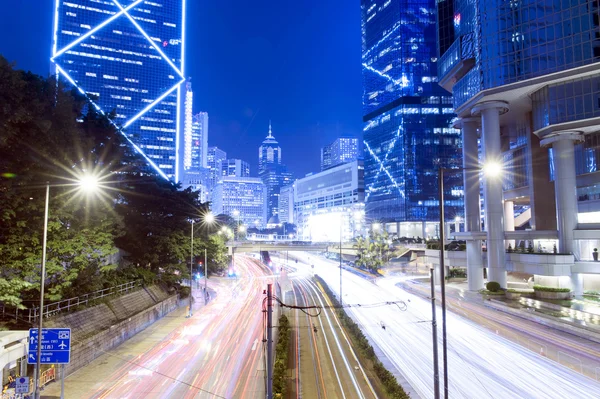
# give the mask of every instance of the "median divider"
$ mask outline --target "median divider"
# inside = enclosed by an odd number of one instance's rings
[[[290,335],[289,319],[284,315],[280,315],[278,322],[278,341],[276,347],[273,375],[273,398],[286,398],[288,380],[287,376]]]
[[[356,350],[361,363],[364,367],[365,371],[374,384],[375,391],[378,391],[379,396],[394,399],[405,399],[410,397],[398,382],[393,374],[388,370],[385,367],[377,357],[373,348],[360,328],[345,311],[341,306],[335,295],[330,289],[323,279],[315,274],[314,278],[322,292],[328,296],[329,300],[336,308],[336,313],[343,327],[348,334]],[[373,376],[378,380],[373,382]]]

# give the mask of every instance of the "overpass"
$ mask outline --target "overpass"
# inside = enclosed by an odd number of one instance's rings
[[[307,242],[299,243],[272,241],[230,241],[226,244],[229,249],[230,255],[232,252],[239,253],[251,252],[270,251],[278,252],[291,251],[316,252],[328,252],[330,245],[327,243],[314,243]]]

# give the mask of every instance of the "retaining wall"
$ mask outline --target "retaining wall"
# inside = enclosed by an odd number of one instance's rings
[[[72,331],[72,343],[71,362],[64,367],[67,375],[88,364],[107,351],[114,348],[178,307],[177,295],[171,296],[158,287],[148,287],[123,296],[109,300],[106,304],[102,304],[80,311],[60,316],[49,320],[45,323],[45,327],[70,327]]]

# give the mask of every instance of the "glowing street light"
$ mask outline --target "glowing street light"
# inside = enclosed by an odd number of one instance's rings
[[[38,317],[38,337],[42,338],[45,281],[46,271],[47,247],[47,239],[49,212],[50,186],[56,186],[46,182],[46,193],[44,215],[43,244],[42,260],[40,282],[40,309]],[[91,174],[84,173],[67,186],[72,185],[79,187],[80,191],[87,193],[97,192],[100,186],[98,176]],[[35,390],[34,397],[39,399],[41,384],[41,351],[42,345],[38,345],[37,349],[37,353],[35,377]],[[58,186],[64,186],[63,184],[59,184]]]
[[[445,222],[444,213],[444,171],[454,172],[472,170],[478,170],[483,172],[484,176],[491,178],[498,178],[502,173],[502,165],[494,161],[488,161],[480,168],[454,168],[452,169],[440,167],[438,176],[440,227],[439,231],[440,243],[440,273],[442,320],[443,365],[444,393],[444,397],[448,398],[449,389],[448,378],[447,351],[446,316],[445,286],[444,241],[445,241],[444,232],[444,226]],[[434,374],[437,374],[437,356],[434,359]],[[433,345],[438,345],[436,340]]]

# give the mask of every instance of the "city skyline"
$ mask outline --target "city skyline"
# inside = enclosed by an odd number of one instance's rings
[[[187,47],[185,77],[191,77],[194,89],[194,113],[209,112],[211,128],[209,145],[226,149],[230,157],[248,160],[252,170],[259,170],[254,150],[264,137],[265,128],[271,118],[282,148],[297,149],[286,154],[286,163],[295,176],[320,171],[320,155],[318,149],[345,133],[361,138],[362,132],[360,113],[361,105],[360,38],[360,8],[348,6],[343,0],[337,0],[316,4],[297,4],[293,11],[276,1],[254,4],[231,0],[212,4],[187,1],[187,19],[197,21],[186,25]],[[7,41],[2,46],[1,54],[22,69],[47,77],[50,69],[51,44],[53,1],[45,1],[33,10],[26,4],[0,0],[0,4],[12,11],[0,17],[0,31],[5,37],[18,36],[20,41]],[[239,64],[239,57],[243,57],[245,66],[241,71],[231,67]],[[332,18],[339,22],[335,27],[326,22]],[[14,23],[24,19],[31,22],[27,24]],[[279,93],[279,87],[286,87],[285,92]],[[228,24],[220,23],[224,19],[231,20]]]

